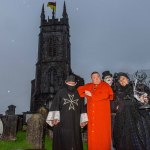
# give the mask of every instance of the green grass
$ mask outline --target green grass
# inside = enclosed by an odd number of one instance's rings
[[[18,150],[31,149],[32,147],[28,142],[27,144],[26,137],[26,132],[18,132],[17,135],[17,140],[15,141],[4,141],[0,140],[0,150]],[[52,150],[52,140],[48,137],[46,137],[45,140],[45,149],[48,150]],[[87,144],[84,144],[84,150],[87,150]]]
[[[45,142],[45,149],[48,150],[52,150],[52,140],[48,137],[46,137]],[[83,147],[84,145],[84,150],[87,150],[87,144],[85,142],[84,144]]]
[[[50,138],[46,136],[45,141],[45,149],[48,150],[52,150],[52,140]]]
[[[32,148],[30,144],[27,143],[26,138],[26,133],[24,132],[18,132],[17,135],[17,140],[15,141],[1,141],[0,139],[0,149],[3,150],[16,150],[27,149]]]
[[[83,147],[84,145],[84,150],[85,150],[89,149],[87,148],[87,144],[84,143]]]

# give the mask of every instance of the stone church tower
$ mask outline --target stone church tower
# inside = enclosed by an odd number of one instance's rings
[[[53,11],[52,15],[52,19],[45,19],[44,4],[43,5],[41,15],[41,21],[39,37],[38,48],[38,57],[36,65],[36,68],[35,79],[31,81],[31,99],[30,110],[31,112],[35,112],[42,106],[49,108],[54,97],[56,93],[63,85],[67,76],[67,75],[71,74],[75,75],[78,82],[77,86],[82,85],[84,84],[84,80],[78,76],[73,73],[71,67],[71,54],[69,25],[69,21],[68,14],[67,14],[65,2],[64,3],[63,11],[62,16],[63,17],[59,20],[55,18],[55,12]]]

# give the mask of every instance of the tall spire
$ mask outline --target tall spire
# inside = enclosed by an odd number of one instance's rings
[[[64,19],[68,19],[68,15],[66,9],[66,5],[64,0],[63,14],[62,15]]]
[[[44,20],[45,22],[45,13],[44,9],[44,5],[43,3],[41,14],[41,24]]]
[[[55,17],[55,12],[53,8],[52,14],[52,18],[54,21]]]

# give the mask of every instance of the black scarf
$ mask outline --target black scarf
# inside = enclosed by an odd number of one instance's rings
[[[75,92],[76,91],[76,87],[75,86],[71,86],[66,84],[65,86],[67,90],[71,92]]]

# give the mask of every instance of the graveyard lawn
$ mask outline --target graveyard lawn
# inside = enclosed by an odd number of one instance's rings
[[[3,150],[21,150],[32,149],[32,146],[31,145],[27,143],[26,138],[26,132],[18,132],[17,135],[17,140],[15,141],[4,141],[0,140],[0,149]],[[46,137],[45,144],[45,149],[48,150],[52,150],[52,140],[48,137]],[[84,150],[87,150],[87,144],[84,144]]]
[[[15,150],[20,149],[20,150],[32,148],[32,146],[31,145],[27,143],[26,138],[26,132],[18,132],[17,135],[17,140],[15,141],[4,141],[0,140],[0,148],[3,150]]]

